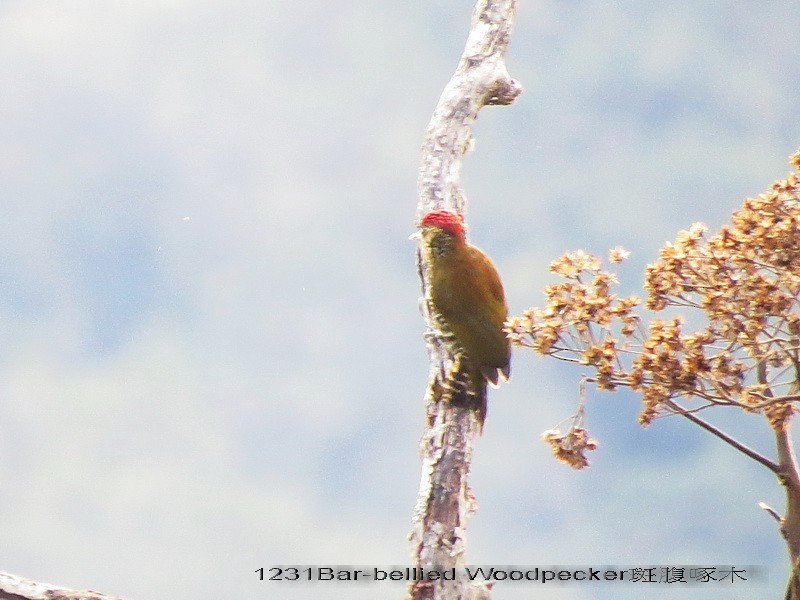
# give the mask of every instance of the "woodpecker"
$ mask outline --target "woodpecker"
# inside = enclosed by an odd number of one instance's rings
[[[418,224],[420,230],[421,246],[428,269],[426,300],[430,316],[455,359],[453,367],[445,382],[452,403],[462,403],[475,409],[482,430],[486,414],[486,394],[487,382],[495,388],[501,379],[506,380],[510,377],[510,342],[502,329],[509,313],[503,286],[495,265],[486,253],[466,241],[465,227],[461,215],[447,210],[435,210],[425,214]]]

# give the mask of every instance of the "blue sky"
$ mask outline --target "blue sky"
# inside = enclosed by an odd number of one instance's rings
[[[427,370],[413,248],[416,176],[423,130],[462,50],[472,7],[470,2],[206,2],[66,2],[43,4],[9,0],[0,5],[0,172],[0,392],[1,570],[70,587],[95,589],[132,599],[245,597],[376,598],[376,588],[273,587],[256,579],[254,569],[279,564],[403,564],[409,562],[406,538],[419,481],[418,443]],[[678,230],[700,219],[716,229],[747,195],[758,194],[787,172],[786,158],[800,146],[796,36],[800,9],[790,0],[730,3],[522,0],[508,58],[509,72],[526,87],[516,106],[483,110],[464,169],[471,239],[495,257],[515,313],[540,302],[550,260],[579,246],[599,254],[619,244],[634,252],[621,272],[627,292],[638,289],[641,269]],[[476,447],[471,484],[481,506],[470,526],[469,557],[475,564],[758,564],[770,569],[764,595],[779,595],[787,569],[783,543],[773,522],[755,503],[783,506],[780,487],[763,469],[677,418],[641,430],[635,421],[639,401],[631,395],[590,394],[589,425],[601,444],[588,471],[574,472],[553,461],[538,435],[572,413],[580,372],[517,351],[512,382],[491,394],[486,432]],[[763,422],[720,415],[729,428],[766,453],[773,447]],[[549,597],[560,599],[634,598],[618,588],[586,587],[555,588]],[[731,598],[730,593],[665,588],[654,597]],[[530,597],[531,588],[498,585],[497,600]],[[402,587],[377,590],[399,598]]]

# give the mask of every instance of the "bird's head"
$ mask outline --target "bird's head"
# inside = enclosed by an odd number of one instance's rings
[[[452,250],[461,247],[465,243],[466,235],[465,228],[462,216],[455,212],[447,210],[435,210],[425,214],[418,223],[419,231],[413,238],[421,239],[423,246],[435,258],[448,254]]]
[[[465,228],[462,216],[460,214],[447,210],[435,210],[425,214],[418,224],[424,235],[426,231],[440,232],[462,241],[465,239]]]

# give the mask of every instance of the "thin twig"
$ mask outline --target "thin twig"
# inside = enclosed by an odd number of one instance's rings
[[[664,404],[694,423],[706,430],[727,443],[747,456],[758,462],[777,475],[781,475],[781,470],[778,464],[772,461],[764,456],[703,419],[686,410],[673,400],[669,400]]]

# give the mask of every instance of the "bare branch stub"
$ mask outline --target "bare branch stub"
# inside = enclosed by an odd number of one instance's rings
[[[418,185],[417,218],[432,210],[447,209],[465,214],[465,198],[460,182],[462,161],[471,144],[473,125],[481,108],[488,105],[507,105],[513,103],[522,91],[521,85],[509,76],[505,64],[505,56],[516,12],[516,0],[479,0],[474,10],[468,39],[458,67],[442,93],[425,134]],[[428,570],[457,569],[464,566],[465,534],[468,517],[475,509],[475,502],[467,483],[471,462],[472,442],[479,431],[470,409],[441,402],[444,378],[454,359],[441,341],[423,301],[421,307],[427,324],[426,339],[431,367],[430,381],[426,393],[426,423],[420,446],[423,459],[421,483],[410,536],[415,566]],[[414,582],[409,587],[409,599],[466,600],[470,598],[490,598],[490,588],[460,580],[452,581],[439,579]],[[423,298],[427,299],[427,266],[418,252],[418,262]]]
[[[119,598],[113,597],[89,590],[72,590],[26,579],[12,574],[0,572],[0,600],[123,600]]]

